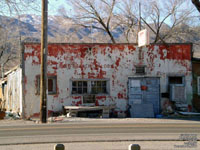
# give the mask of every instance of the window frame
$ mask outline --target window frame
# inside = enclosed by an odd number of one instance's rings
[[[90,81],[91,89],[90,88],[90,93],[94,95],[99,94],[107,94],[108,93],[107,89],[107,81],[103,80],[97,80],[99,81],[93,80],[95,81]],[[102,92],[103,90],[103,88],[106,88],[105,91],[106,89],[106,92]],[[103,85],[103,82],[106,82],[106,85]],[[99,93],[96,91],[100,90],[101,92]],[[101,83],[100,84],[100,85],[97,84]],[[94,86],[93,84],[94,82]],[[94,94],[93,92],[94,90]],[[96,92],[98,93],[95,93]]]
[[[71,92],[72,95],[77,94],[81,94],[82,95],[87,94],[88,90],[88,82],[84,80],[77,80],[78,81],[76,81],[76,80],[72,81],[71,87],[72,85],[71,90]],[[83,82],[87,82],[87,91],[85,94],[83,88],[84,90],[84,84],[83,86],[84,83]],[[79,84],[79,82],[82,82],[82,86],[81,85],[82,93],[78,93],[78,91],[80,88],[78,84]],[[73,92],[73,88],[77,88],[77,93],[72,93]],[[75,86],[74,87],[73,82],[77,82],[76,84],[78,85]]]
[[[102,95],[109,95],[110,93],[110,80],[108,79],[71,79],[70,95],[75,96],[91,95],[97,95],[95,96]],[[86,81],[87,83],[87,93],[80,94],[76,93],[77,94],[73,93],[72,92],[73,84],[72,86],[73,81]],[[106,81],[106,87],[105,85],[106,89],[106,93],[92,93],[92,82],[94,81]]]
[[[135,74],[138,75],[145,75],[146,73],[146,66],[142,65],[143,66],[135,66]],[[141,72],[142,69],[143,72]],[[139,71],[139,72],[138,73],[138,71]]]
[[[47,76],[47,88],[48,88],[47,92],[49,92],[46,94],[50,95],[54,95],[57,94],[57,76],[52,75],[48,75],[50,76]],[[36,83],[37,81],[36,85],[37,83],[36,88],[36,95],[39,95],[40,93],[40,75],[37,75],[36,78]],[[54,80],[53,81],[53,91],[49,91],[49,88],[48,81],[50,79]]]

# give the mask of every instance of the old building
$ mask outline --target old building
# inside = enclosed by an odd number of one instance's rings
[[[200,58],[193,58],[192,62],[193,78],[193,106],[196,111],[200,112]]]
[[[150,117],[160,113],[167,101],[173,101],[178,109],[186,108],[192,104],[192,66],[191,62],[192,52],[192,44],[172,44],[162,45],[164,44],[151,45],[147,47],[139,48],[132,44],[63,44],[53,43],[48,45],[48,112],[61,111],[63,106],[115,106],[112,113],[119,117],[125,117],[130,110],[132,117]],[[40,108],[39,86],[40,78],[40,43],[24,43],[21,66],[14,71],[7,74],[7,97],[8,109],[19,111],[27,117],[38,116]],[[13,83],[13,87],[9,86]],[[19,103],[16,105],[12,104]],[[17,86],[17,88],[12,88]]]

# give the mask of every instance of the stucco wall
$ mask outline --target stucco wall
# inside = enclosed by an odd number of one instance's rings
[[[113,104],[116,105],[116,110],[120,112],[125,112],[127,109],[127,104],[128,100],[127,95],[127,87],[128,77],[132,77],[135,76],[135,65],[146,65],[146,76],[153,76],[160,77],[161,93],[164,93],[168,91],[168,81],[167,77],[170,75],[181,75],[185,76],[186,91],[188,104],[191,103],[192,94],[191,51],[191,45],[187,44],[171,45],[167,46],[159,45],[153,45],[148,47],[142,48],[141,53],[139,53],[139,48],[133,45],[123,44],[53,44],[49,44],[48,49],[48,75],[57,75],[57,94],[52,95],[48,95],[48,111],[60,111],[63,105],[82,105],[82,95],[71,95],[71,79],[109,79],[110,88],[109,90],[109,94],[105,95],[96,95],[97,100],[96,105],[109,105]],[[34,44],[26,43],[24,52],[25,74],[25,102],[26,106],[25,111],[27,116],[37,115],[39,112],[40,100],[39,95],[36,94],[36,76],[40,74],[40,44]]]

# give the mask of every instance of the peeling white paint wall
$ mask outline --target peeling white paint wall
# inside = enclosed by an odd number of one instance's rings
[[[139,49],[133,45],[119,44],[111,45],[113,44],[49,44],[48,51],[49,51],[48,60],[48,75],[57,75],[57,93],[53,95],[48,95],[48,108],[49,112],[54,111],[62,111],[62,106],[69,105],[82,105],[82,95],[71,95],[71,79],[109,79],[110,94],[106,95],[96,95],[97,102],[96,105],[116,105],[116,111],[122,113],[127,110],[128,99],[127,95],[128,89],[127,87],[128,77],[132,77],[136,76],[135,71],[135,65],[146,65],[146,75],[144,76],[160,77],[161,93],[167,92],[168,88],[168,81],[167,79],[169,75],[183,75],[185,79],[187,98],[188,104],[191,104],[192,86],[192,81],[191,62],[190,58],[191,52],[191,45],[188,44],[172,45],[168,47],[162,46],[152,46],[143,48],[141,52],[142,58],[139,60]],[[35,116],[39,115],[40,97],[36,93],[36,78],[40,73],[40,44],[25,44],[25,88],[25,108],[26,116]]]

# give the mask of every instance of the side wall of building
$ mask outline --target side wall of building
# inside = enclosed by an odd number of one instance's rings
[[[139,48],[133,45],[123,44],[49,44],[48,49],[48,75],[56,77],[56,93],[48,95],[48,108],[49,112],[54,111],[62,111],[62,106],[69,105],[85,105],[83,102],[83,94],[72,94],[72,81],[76,80],[85,81],[106,80],[108,93],[104,94],[97,94],[95,105],[115,105],[115,111],[123,113],[127,111],[128,105],[128,88],[127,86],[129,77],[139,76],[136,73],[136,66],[145,66],[146,74],[141,76],[160,77],[160,93],[169,93],[168,76],[183,76],[186,90],[186,100],[188,104],[191,104],[192,96],[192,82],[191,49],[191,44],[176,44],[167,46],[159,45],[153,45],[148,47],[144,47],[140,52]],[[31,44],[27,43],[25,46],[24,56],[25,70],[25,101],[26,105],[25,110],[27,116],[39,115],[40,98],[37,92],[38,82],[37,78],[40,74],[40,44]]]
[[[7,80],[5,86],[4,84],[5,98],[5,107],[7,111],[11,111],[15,113],[22,113],[22,86],[21,82],[22,78],[22,70],[23,69],[19,68],[14,71],[13,71],[7,75]]]

